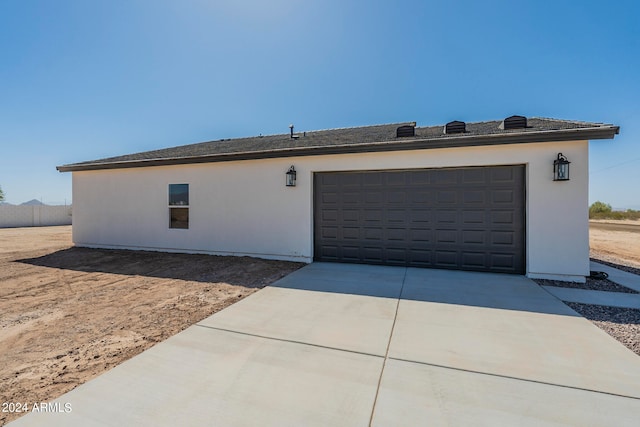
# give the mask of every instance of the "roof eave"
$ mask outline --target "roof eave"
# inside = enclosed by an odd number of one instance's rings
[[[584,128],[485,135],[458,135],[454,137],[424,138],[413,138],[402,141],[396,140],[368,143],[289,148],[282,149],[218,154],[199,156],[113,162],[62,165],[55,168],[60,172],[67,172],[144,167],[246,160],[339,154],[414,150],[421,149],[452,148],[471,146],[478,146],[544,142],[556,142],[578,140],[613,139],[619,132],[619,126],[610,125],[590,128]]]

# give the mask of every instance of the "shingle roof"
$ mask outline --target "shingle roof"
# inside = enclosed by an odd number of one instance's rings
[[[416,127],[414,137],[396,137],[396,131],[399,126],[414,125],[412,122],[315,131],[297,133],[298,138],[291,138],[290,134],[259,136],[205,142],[65,165],[56,167],[60,172],[102,169],[109,169],[253,159],[364,152],[387,151],[504,144],[595,139],[612,139],[619,131],[619,127],[609,124],[582,122],[543,118],[528,118],[527,128],[507,130],[500,129],[501,121],[466,123],[466,133],[444,134],[444,126]]]

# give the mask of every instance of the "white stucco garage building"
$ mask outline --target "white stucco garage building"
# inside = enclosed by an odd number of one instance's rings
[[[475,123],[452,122],[444,126],[416,127],[415,122],[319,131],[214,141],[61,166],[57,170],[73,172],[73,240],[77,246],[242,255],[283,260],[353,262],[515,273],[535,277],[583,281],[589,270],[588,207],[588,140],[614,138],[620,129],[614,125],[513,116],[504,120]],[[569,180],[557,180],[553,165],[560,153],[571,162]],[[296,186],[285,186],[286,173],[292,165],[296,172]]]

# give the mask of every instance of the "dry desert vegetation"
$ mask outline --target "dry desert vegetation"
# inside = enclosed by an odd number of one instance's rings
[[[0,229],[0,398],[0,402],[28,403],[47,402],[55,398],[193,324],[230,305],[302,266],[298,263],[262,260],[253,258],[92,249],[71,247],[71,226],[53,227]],[[0,412],[0,426],[23,414]]]

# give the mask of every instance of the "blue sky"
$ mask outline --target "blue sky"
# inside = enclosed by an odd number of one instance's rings
[[[602,200],[618,208],[640,208],[640,7],[638,1],[393,1],[273,0],[267,1],[161,0],[0,0],[0,183],[8,202],[19,203],[35,198],[51,203],[71,201],[71,174],[56,172],[57,165],[209,140],[286,132],[291,122],[301,131],[416,120],[419,126],[438,125],[453,120],[475,121],[500,119],[515,114],[620,124],[622,133],[614,139],[590,142],[590,201]]]

